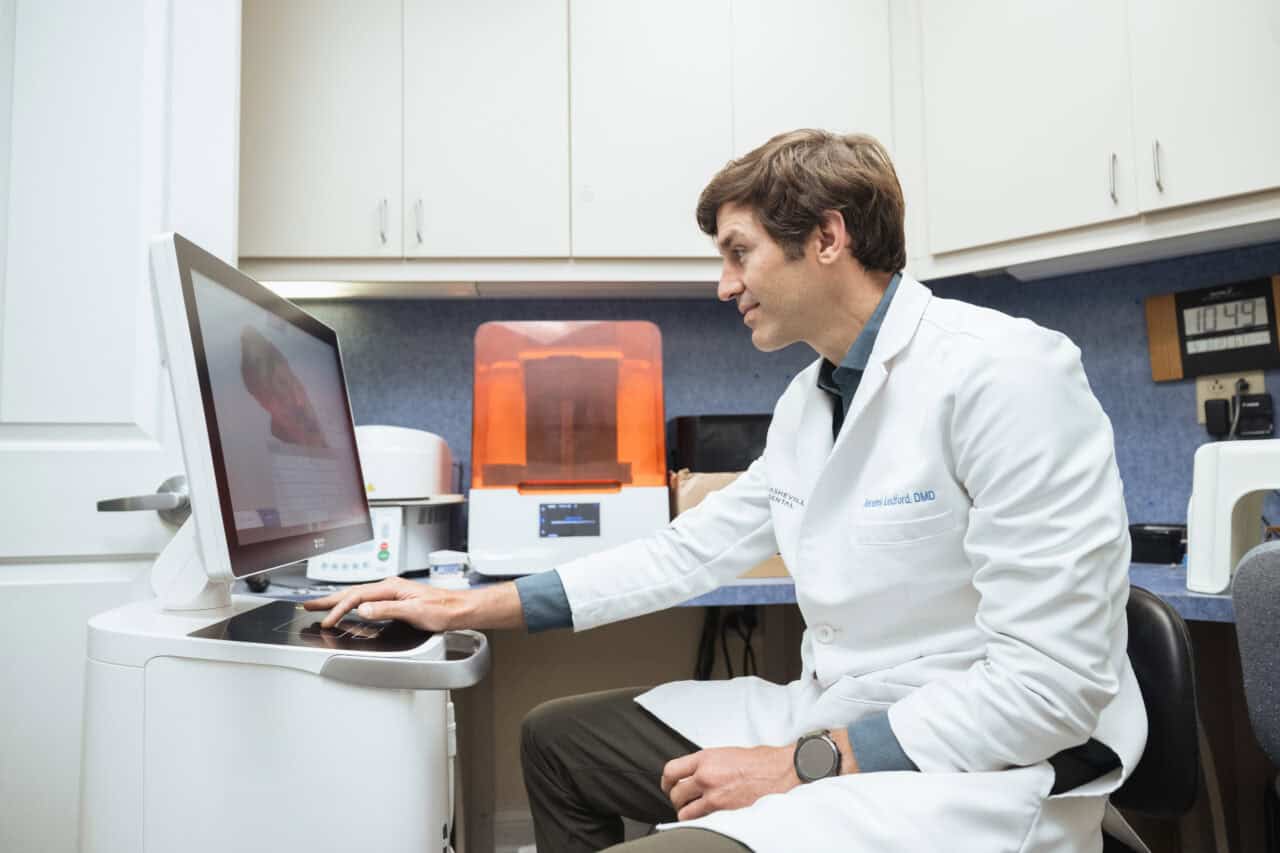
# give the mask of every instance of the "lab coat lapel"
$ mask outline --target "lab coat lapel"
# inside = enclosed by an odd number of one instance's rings
[[[820,527],[827,522],[820,507],[843,506],[842,497],[847,495],[860,476],[865,462],[863,455],[850,449],[860,444],[859,425],[866,410],[881,392],[889,375],[892,358],[904,349],[913,337],[932,294],[925,286],[904,275],[878,334],[866,368],[839,433],[830,452],[829,460],[841,459],[838,464],[827,463],[814,484],[813,491],[816,498],[825,487],[835,489],[829,500],[811,500],[803,519],[806,530],[815,523]]]

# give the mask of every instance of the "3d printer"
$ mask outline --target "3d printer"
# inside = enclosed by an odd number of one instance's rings
[[[471,567],[485,575],[512,576],[549,570],[566,561],[637,538],[664,526],[670,518],[665,459],[660,331],[651,322],[489,322],[476,332],[471,485],[468,531]]]

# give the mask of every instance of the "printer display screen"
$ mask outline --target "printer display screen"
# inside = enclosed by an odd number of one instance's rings
[[[551,503],[539,505],[539,537],[544,538],[555,538],[581,536],[600,536],[600,503]]]

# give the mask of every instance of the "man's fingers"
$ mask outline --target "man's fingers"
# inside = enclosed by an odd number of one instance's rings
[[[327,609],[331,607],[345,595],[349,592],[344,589],[329,594],[323,597],[309,600],[303,602],[303,606],[306,610],[313,611]]]
[[[664,794],[670,795],[672,788],[683,779],[692,776],[697,766],[699,753],[693,753],[669,761],[664,767],[661,782],[661,788]]]
[[[367,602],[360,604],[356,609],[361,618],[372,620],[380,620],[395,619],[415,624],[419,609],[419,603],[411,600],[384,600],[386,601]]]
[[[705,797],[699,797],[684,807],[677,811],[677,821],[687,821],[702,817],[715,811],[710,805]]]
[[[346,613],[367,601],[374,601],[396,596],[394,590],[381,584],[371,584],[352,588],[346,591],[321,622],[322,627],[333,627]]]
[[[674,807],[678,813],[687,805],[701,797],[703,793],[699,785],[695,782],[694,777],[690,776],[677,782],[671,789],[668,795]]]

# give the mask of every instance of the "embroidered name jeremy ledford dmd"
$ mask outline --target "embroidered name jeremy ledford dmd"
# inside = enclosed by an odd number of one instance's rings
[[[771,502],[777,503],[789,509],[802,508],[805,506],[805,501],[801,498],[793,495],[779,488],[771,487],[769,490],[769,498]]]
[[[868,498],[864,500],[864,508],[878,508],[917,503],[923,503],[936,500],[936,494],[934,490],[924,490],[876,498]]]

